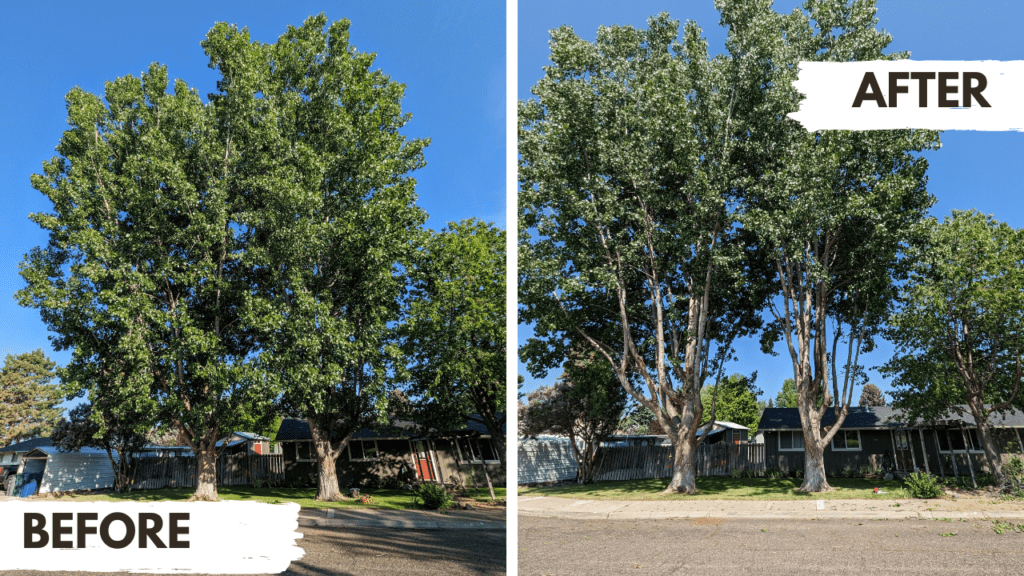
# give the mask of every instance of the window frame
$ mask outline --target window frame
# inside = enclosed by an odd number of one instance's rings
[[[495,459],[491,460],[483,460],[482,453],[478,454],[473,448],[473,441],[481,442],[484,441],[490,442],[490,438],[456,438],[454,442],[460,463],[473,464],[499,464],[500,460]],[[467,451],[471,458],[466,458],[462,450],[461,442],[466,441]],[[496,454],[493,444],[491,447],[492,454]],[[477,448],[480,448],[478,444]]]
[[[969,449],[954,449],[952,445],[952,441],[954,437],[961,437],[958,430],[957,432],[949,431],[949,437],[948,439],[949,445],[947,449],[943,449],[941,445],[943,439],[945,439],[945,433],[939,434],[939,442],[938,449],[941,454],[962,454],[971,453],[975,454],[984,453],[984,449],[980,447],[973,447],[980,444],[980,438],[977,437],[977,428],[965,428],[964,431],[968,442],[970,442],[972,447]]]
[[[831,449],[835,452],[858,451],[862,451],[862,441],[859,429],[855,430],[843,430],[841,429],[835,434],[830,442]],[[849,447],[841,447],[843,448],[836,447],[835,440],[843,433],[844,445],[846,445],[848,441],[848,435],[851,433],[856,433],[857,442],[857,446],[853,448]]]
[[[346,447],[348,458],[350,462],[375,462],[380,460],[380,451],[376,439],[351,439]],[[357,459],[352,458],[352,446],[354,442],[367,443],[373,442],[373,452],[374,456],[370,458],[365,457],[367,450],[364,444],[361,444],[361,449],[364,456],[363,458]]]
[[[777,443],[778,443],[778,452],[802,452],[805,450],[804,441],[802,433],[802,430],[783,430],[779,431]],[[783,448],[781,444],[781,439],[784,434],[791,434],[791,447],[793,443],[792,441],[793,435],[799,434],[801,446],[798,448]]]
[[[292,442],[295,447],[295,462],[317,462],[315,447],[314,448],[312,440],[299,440]],[[304,444],[308,445],[308,458],[300,458],[299,447],[300,444]]]

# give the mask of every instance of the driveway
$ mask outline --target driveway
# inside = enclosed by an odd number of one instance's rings
[[[933,575],[1024,574],[1024,533],[1010,532],[999,535],[993,529],[992,520],[889,520],[825,519],[789,520],[748,518],[728,519],[711,517],[644,520],[554,518],[520,515],[518,528],[519,576],[634,575],[753,574],[794,576],[807,574],[906,575]]]
[[[367,576],[403,574],[476,576],[506,574],[506,535],[504,530],[422,530],[375,528],[345,529],[332,528],[300,527],[303,537],[298,542],[305,552],[304,557],[292,563],[283,575],[308,576],[336,575],[341,576]],[[45,573],[34,571],[1,571],[4,563],[0,558],[0,576],[39,576]],[[48,574],[80,574],[84,576],[104,576],[99,573],[65,572]],[[123,572],[107,576],[125,576]]]

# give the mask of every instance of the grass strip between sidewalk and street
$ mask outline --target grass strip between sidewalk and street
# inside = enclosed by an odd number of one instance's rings
[[[220,500],[243,500],[279,504],[292,502],[297,503],[303,508],[325,509],[330,508],[372,508],[392,510],[404,510],[421,509],[422,503],[417,507],[414,492],[406,490],[384,489],[361,489],[360,495],[373,497],[369,504],[364,504],[361,500],[347,497],[343,500],[335,502],[315,501],[316,488],[254,488],[246,486],[223,486],[217,488]],[[137,490],[120,494],[114,492],[70,494],[49,498],[54,500],[93,501],[104,501],[115,502],[126,501],[145,502],[168,501],[186,501],[194,494],[194,488],[174,488],[173,489]],[[487,489],[469,489],[464,492],[464,497],[483,502],[490,502],[490,496]],[[504,499],[506,495],[505,487],[495,487],[495,494],[498,500]]]
[[[797,491],[803,480],[798,478],[758,478],[698,477],[696,482],[698,493],[693,495],[679,494],[660,494],[668,486],[669,478],[601,482],[585,485],[567,485],[536,487],[519,487],[518,497],[535,496],[559,497],[594,500],[754,500],[773,501],[794,500],[869,499],[886,500],[911,498],[900,480],[879,480],[859,478],[829,478],[828,482],[835,490],[824,493],[805,493]],[[874,487],[880,488],[884,494],[874,494]]]

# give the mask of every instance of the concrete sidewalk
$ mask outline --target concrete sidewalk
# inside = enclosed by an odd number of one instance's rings
[[[506,509],[477,508],[472,510],[455,510],[444,513],[433,511],[409,510],[385,510],[369,508],[303,509],[299,512],[299,526],[339,528],[387,528],[429,530],[506,530]]]
[[[721,518],[812,519],[1024,519],[1024,502],[998,502],[994,504],[984,500],[850,500],[768,501],[678,500],[642,501],[585,500],[539,496],[518,499],[519,514],[531,516],[594,519],[618,519]]]

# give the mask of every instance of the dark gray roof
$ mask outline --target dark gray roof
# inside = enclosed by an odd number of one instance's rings
[[[902,421],[903,411],[889,406],[878,407],[851,407],[840,429],[891,428],[902,428],[907,424]],[[773,430],[802,429],[798,408],[766,408],[763,413],[757,430]],[[1005,414],[991,415],[989,419],[991,425],[999,427],[1024,427],[1024,412],[1015,409]],[[962,420],[966,426],[975,426],[975,421],[964,405],[965,412],[962,417],[952,412],[945,418],[939,420]],[[828,407],[822,419],[822,426],[828,426],[835,423],[835,411],[833,407]],[[913,425],[921,425],[920,420]]]
[[[0,453],[17,452],[27,452],[35,448],[52,446],[52,441],[48,438],[33,438],[35,439],[28,440],[5,447],[0,447]]]

